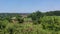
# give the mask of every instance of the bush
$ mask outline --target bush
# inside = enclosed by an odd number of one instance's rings
[[[21,18],[17,19],[19,23],[23,23],[25,21]]]
[[[54,16],[49,17],[51,16],[45,16],[41,18],[40,19],[41,23],[43,27],[43,29],[53,30],[56,31],[60,31],[60,19],[58,15],[58,17]]]

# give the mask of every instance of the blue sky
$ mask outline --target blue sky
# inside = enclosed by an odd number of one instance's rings
[[[34,12],[38,10],[39,10],[43,12],[49,11],[60,10],[60,0],[0,0],[0,13],[29,13]]]

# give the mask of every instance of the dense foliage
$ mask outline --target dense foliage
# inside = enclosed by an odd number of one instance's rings
[[[40,20],[40,24],[32,25],[35,23],[10,23],[6,20],[2,21],[0,21],[0,34],[60,34],[59,31],[60,33],[60,16],[43,16],[45,17],[41,17]]]
[[[58,16],[45,16],[41,18],[40,21],[43,27],[43,29],[53,30],[56,31],[60,31],[60,16],[56,17]]]
[[[35,11],[37,12],[34,12],[27,16],[30,17],[35,24],[37,24],[38,23],[39,24],[40,23],[39,18],[45,16],[60,16],[60,11],[54,11],[44,12],[44,13],[40,11]],[[37,23],[35,23],[35,22],[36,22]]]
[[[39,21],[40,17],[42,17],[43,16],[41,12],[40,11],[36,11],[38,12],[35,12],[29,15],[28,17],[32,19],[32,20],[35,24],[40,23]]]
[[[23,17],[18,13],[0,13],[0,34],[60,34],[60,11],[52,11],[43,13],[39,11],[32,13],[29,15],[28,16],[28,17],[23,16]],[[32,20],[31,21],[31,19],[32,19]]]

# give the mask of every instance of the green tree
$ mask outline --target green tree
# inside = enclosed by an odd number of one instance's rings
[[[28,16],[29,17],[30,17],[35,24],[40,23],[39,20],[39,18],[43,16],[42,12],[38,11],[37,11],[33,13]]]

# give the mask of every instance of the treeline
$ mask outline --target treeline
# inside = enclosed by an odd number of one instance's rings
[[[58,10],[54,11],[42,12],[38,10],[38,11],[32,13],[32,14],[36,13],[40,13],[38,14],[43,16],[45,15],[48,16],[60,16],[60,11]]]
[[[50,16],[60,16],[60,11],[51,11],[45,12],[38,11],[34,12],[27,16],[32,19],[32,21],[36,23],[40,23],[39,19],[41,18],[39,17]]]
[[[45,15],[50,16],[60,16],[60,11],[48,11],[50,12],[46,12]]]
[[[60,11],[50,11],[46,12],[36,11],[37,12],[29,13],[0,13],[0,20],[8,20],[10,23],[11,18],[16,17],[18,21],[24,21],[24,20],[21,15],[23,15],[24,18],[24,15],[32,19],[33,23],[34,22],[36,21],[40,23],[39,19],[41,18],[39,17],[48,16],[60,16]]]

